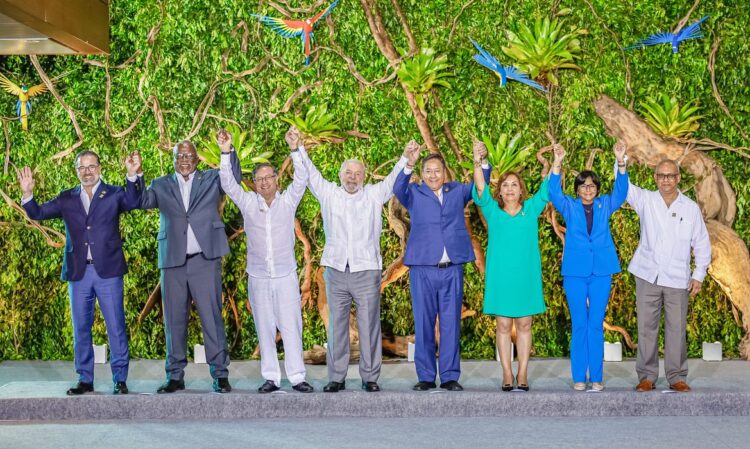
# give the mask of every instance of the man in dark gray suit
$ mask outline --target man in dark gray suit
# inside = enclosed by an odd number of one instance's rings
[[[164,314],[167,349],[166,369],[167,381],[157,389],[157,393],[170,393],[184,389],[184,370],[186,363],[187,329],[191,300],[195,303],[201,322],[207,361],[210,367],[214,392],[227,393],[232,390],[228,380],[229,358],[222,315],[221,258],[230,251],[224,225],[218,211],[224,191],[220,187],[219,170],[195,170],[199,161],[195,146],[187,139],[175,145],[173,151],[175,173],[155,179],[143,194],[141,204],[142,209],[158,208],[160,212],[160,228],[158,234],[158,265],[161,271],[161,290]],[[236,153],[232,152],[232,166],[235,179],[241,180],[240,166]]]

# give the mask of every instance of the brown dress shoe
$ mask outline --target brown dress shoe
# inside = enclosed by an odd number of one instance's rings
[[[686,382],[682,381],[679,381],[674,384],[670,385],[670,389],[679,392],[688,392],[691,390],[689,386]]]
[[[655,389],[655,387],[654,383],[647,379],[644,379],[639,382],[635,389],[638,392],[642,392],[651,391]]]

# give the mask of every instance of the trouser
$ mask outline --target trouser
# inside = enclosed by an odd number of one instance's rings
[[[167,349],[166,370],[168,379],[181,381],[184,377],[184,369],[187,364],[187,330],[191,301],[195,303],[201,322],[207,363],[213,378],[228,378],[229,358],[222,315],[221,258],[207,260],[201,254],[186,260],[185,264],[179,267],[167,268],[161,270],[161,289],[164,314]]]
[[[110,350],[110,364],[113,382],[123,382],[127,380],[129,364],[128,337],[126,328],[123,301],[123,277],[101,278],[97,273],[94,265],[87,265],[85,273],[82,279],[78,281],[70,281],[68,285],[71,309],[74,343],[74,364],[80,382],[93,383],[94,377],[94,355],[91,330],[94,321],[95,303],[97,298],[105,322]]]
[[[410,266],[410,279],[412,302],[415,326],[415,363],[418,381],[435,382],[437,373],[436,358],[436,341],[435,334],[436,318],[439,317],[439,328],[440,334],[439,357],[440,379],[442,383],[459,380],[460,375],[460,348],[459,343],[463,290],[464,265],[451,265],[446,268],[440,268],[433,266]]]
[[[261,373],[264,379],[269,380],[280,386],[281,375],[276,346],[276,331],[280,331],[284,348],[284,362],[286,375],[293,386],[304,381],[306,373],[303,357],[301,303],[298,274],[294,271],[286,276],[275,278],[262,278],[248,277],[248,291],[257,335],[259,341],[261,357]]]
[[[382,338],[380,318],[380,282],[382,274],[380,270],[369,270],[351,273],[348,268],[343,272],[327,266],[324,275],[329,315],[327,362],[329,381],[344,382],[347,373],[350,356],[349,333],[349,319],[352,300],[356,305],[356,312],[359,336],[360,353],[359,372],[363,382],[376,382],[379,376],[382,362]]]
[[[655,383],[658,377],[659,364],[658,341],[661,313],[664,308],[665,333],[664,344],[664,360],[666,377],[670,385],[686,380],[688,368],[687,358],[686,325],[688,302],[688,289],[663,287],[636,277],[636,296],[638,331],[638,344],[636,364],[636,369],[639,380],[647,379]]]
[[[572,376],[574,383],[586,382],[588,374],[589,381],[600,383],[603,379],[603,357],[604,347],[603,324],[611,288],[611,275],[601,276],[592,275],[587,277],[565,276],[563,282],[572,322],[572,333],[570,345],[570,355]]]

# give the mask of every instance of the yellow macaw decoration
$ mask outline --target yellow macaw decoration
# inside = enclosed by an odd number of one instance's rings
[[[21,85],[20,87],[1,74],[0,75],[0,86],[9,93],[18,96],[18,101],[16,105],[16,112],[20,122],[24,131],[28,131],[28,117],[31,111],[31,105],[30,98],[34,97],[47,91],[46,85],[42,83],[31,87],[30,88],[25,85]]]

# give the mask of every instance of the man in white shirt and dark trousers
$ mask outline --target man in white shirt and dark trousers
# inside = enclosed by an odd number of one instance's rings
[[[639,382],[635,390],[641,392],[654,390],[659,367],[658,336],[662,307],[665,315],[665,373],[671,389],[680,392],[688,392],[690,388],[686,382],[687,373],[686,322],[689,296],[693,298],[699,291],[711,260],[710,240],[700,208],[696,203],[681,193],[677,187],[680,180],[679,165],[673,160],[662,160],[655,168],[656,191],[645,190],[630,184],[626,200],[640,216],[640,242],[628,269],[636,278],[636,292],[638,331],[638,348],[636,366]],[[695,269],[690,274],[691,248],[694,255]]]
[[[382,206],[393,196],[392,189],[398,173],[403,170],[407,160],[402,156],[388,176],[380,183],[364,185],[365,165],[359,160],[348,160],[342,164],[339,174],[341,185],[326,181],[306,154],[304,148],[299,149],[309,175],[309,188],[320,203],[326,240],[320,265],[327,267],[324,274],[329,314],[327,361],[329,382],[324,388],[324,392],[337,392],[344,389],[350,356],[349,335],[349,319],[352,299],[356,304],[360,351],[359,371],[362,381],[362,389],[371,392],[381,391],[377,383],[382,363],[382,338],[380,318],[380,288],[382,273],[382,259],[380,249],[380,236],[382,228]]]
[[[303,358],[301,300],[294,249],[295,241],[295,213],[305,191],[307,183],[307,171],[302,163],[299,150],[302,144],[298,130],[291,126],[285,137],[290,149],[294,168],[293,183],[282,193],[278,193],[278,170],[270,164],[257,164],[253,172],[255,192],[245,192],[233,176],[230,158],[232,137],[227,131],[220,131],[217,141],[222,151],[220,170],[221,186],[240,210],[244,219],[244,228],[247,239],[247,257],[248,291],[261,353],[261,373],[266,382],[257,389],[261,393],[270,393],[280,389],[281,373],[276,351],[276,331],[280,331],[284,347],[285,372],[294,390],[304,393],[313,392],[313,387],[305,381],[306,372]]]

